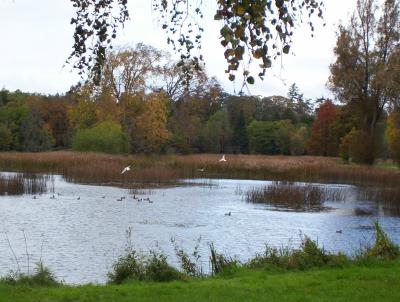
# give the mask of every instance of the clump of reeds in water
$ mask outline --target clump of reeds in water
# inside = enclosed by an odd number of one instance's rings
[[[384,211],[385,215],[389,214],[390,215],[400,216],[400,187],[389,187],[362,188],[358,190],[357,195],[357,199],[361,201],[371,201],[377,204],[382,206],[382,210]]]
[[[0,175],[0,195],[11,195],[34,194],[39,194],[47,192],[47,184],[48,178],[47,176],[31,174],[16,174],[11,176],[5,175]]]
[[[293,183],[279,182],[274,183],[260,188],[253,188],[246,193],[246,202],[271,204],[271,205],[288,209],[309,211],[322,210],[324,201],[343,201],[345,198],[345,191],[335,188],[324,188],[320,186],[308,184],[304,185],[298,185]]]
[[[396,187],[381,187],[379,188],[364,188],[359,190],[358,193],[358,200],[371,201],[386,203],[393,204],[400,204],[400,188]]]

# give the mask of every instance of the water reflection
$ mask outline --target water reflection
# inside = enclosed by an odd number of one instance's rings
[[[55,199],[51,198],[53,194],[43,194],[34,199],[28,195],[14,197],[8,196],[0,197],[0,275],[6,274],[8,270],[17,268],[12,254],[4,235],[5,231],[21,266],[26,269],[26,247],[21,229],[25,230],[31,263],[40,259],[54,271],[57,277],[71,283],[105,282],[107,272],[126,246],[125,230],[131,228],[134,248],[143,251],[159,249],[166,253],[171,264],[177,264],[171,237],[180,246],[190,253],[196,245],[198,237],[202,238],[199,248],[204,267],[208,267],[208,244],[213,241],[218,251],[244,261],[264,249],[264,245],[297,247],[301,239],[299,234],[305,234],[321,243],[328,250],[352,253],[362,245],[373,240],[372,222],[377,219],[395,242],[400,243],[400,218],[394,216],[384,207],[372,202],[356,200],[353,186],[336,186],[349,192],[349,199],[344,202],[328,201],[324,203],[325,210],[321,212],[287,211],[267,204],[252,204],[246,202],[243,193],[252,188],[264,186],[270,182],[243,180],[187,180],[187,185],[179,187],[154,189],[150,192],[143,191],[135,200],[128,190],[110,187],[70,184],[58,176],[54,176]],[[148,197],[154,202],[143,202]]]

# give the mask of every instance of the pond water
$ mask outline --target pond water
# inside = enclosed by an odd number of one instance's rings
[[[27,251],[29,255],[30,272],[34,263],[40,260],[53,271],[58,279],[70,284],[95,283],[104,283],[113,263],[124,251],[127,245],[126,230],[131,229],[131,241],[135,249],[146,253],[150,250],[163,251],[168,257],[168,262],[177,265],[172,239],[190,254],[201,237],[199,248],[204,269],[208,269],[209,244],[213,242],[218,251],[244,261],[265,250],[265,244],[278,247],[283,246],[296,247],[300,244],[302,233],[316,240],[328,250],[354,253],[362,246],[372,243],[374,238],[373,221],[378,220],[393,241],[400,243],[400,218],[392,215],[374,203],[360,201],[350,198],[345,202],[325,202],[325,210],[317,212],[297,212],[260,204],[246,203],[243,193],[250,189],[266,185],[268,181],[234,180],[221,179],[217,180],[201,179],[187,180],[187,185],[169,188],[162,188],[144,191],[138,198],[149,198],[152,202],[135,200],[128,190],[112,187],[66,183],[61,176],[54,176],[55,199],[52,193],[39,195],[5,196],[0,196],[0,277],[18,268],[16,258],[22,271],[28,271]],[[324,185],[350,191],[355,187],[336,185]]]

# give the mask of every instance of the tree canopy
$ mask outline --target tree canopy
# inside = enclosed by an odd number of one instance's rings
[[[310,29],[314,30],[312,17],[317,16],[322,18],[323,12],[323,2],[315,0],[215,0],[217,8],[214,19],[220,21],[221,27],[220,32],[221,44],[225,47],[226,71],[229,75],[229,79],[233,81],[240,68],[247,84],[253,84],[255,80],[254,75],[250,74],[248,64],[255,59],[259,62],[259,69],[258,76],[262,79],[275,58],[283,54],[289,53],[295,27],[306,16]],[[81,74],[91,72],[92,76],[99,81],[107,49],[111,47],[112,40],[116,38],[119,27],[123,26],[129,18],[128,0],[70,0],[76,12],[75,16],[71,18],[71,24],[75,25],[73,50],[69,58]],[[182,62],[190,62],[195,69],[201,69],[201,43],[203,31],[203,1],[177,0],[152,0],[153,10],[158,12],[162,30],[166,31],[166,40],[176,52],[180,53]]]
[[[377,126],[385,113],[385,108],[398,105],[400,98],[399,74],[400,50],[399,46],[400,38],[400,2],[396,0],[387,0],[379,7],[376,0],[358,0],[356,10],[351,18],[348,26],[339,26],[337,41],[334,52],[337,60],[330,66],[331,74],[329,81],[330,87],[337,99],[343,103],[351,105],[353,111],[357,117],[358,123],[357,127],[359,131],[354,133],[367,137],[371,144],[369,148],[371,155],[363,157],[368,159],[369,163],[373,162],[376,151],[375,140]]]

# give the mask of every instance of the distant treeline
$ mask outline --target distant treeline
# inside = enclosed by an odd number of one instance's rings
[[[253,96],[234,96],[225,93],[215,79],[209,78],[203,71],[196,71],[181,64],[172,63],[166,55],[151,47],[140,44],[132,49],[125,49],[109,54],[99,85],[88,83],[73,87],[64,95],[42,95],[8,91],[4,89],[0,91],[0,150],[6,151],[10,150],[38,152],[48,150],[72,149],[80,151],[97,151],[111,153],[172,153],[183,154],[207,152],[218,153],[266,154],[339,156],[358,162],[371,162],[368,146],[372,144],[377,151],[374,156],[391,156],[398,160],[400,156],[400,118],[398,110],[391,110],[390,118],[384,113],[378,124],[379,130],[373,141],[360,130],[360,115],[350,104],[339,106],[328,100],[317,100],[313,102],[303,96],[295,84],[291,86],[286,96],[257,97]]]
[[[93,99],[82,94],[81,90],[63,95],[48,96],[3,90],[0,93],[0,150],[30,151],[34,152],[50,150],[71,149],[83,151],[100,151],[112,153],[191,153],[206,152],[278,154],[294,154],[299,155],[307,153],[307,143],[314,118],[309,103],[302,100],[278,96],[264,98],[243,96],[233,96],[225,94],[221,91],[210,91],[201,96],[173,101],[163,92],[153,92],[146,94],[133,96],[122,102],[115,102],[103,94]]]

